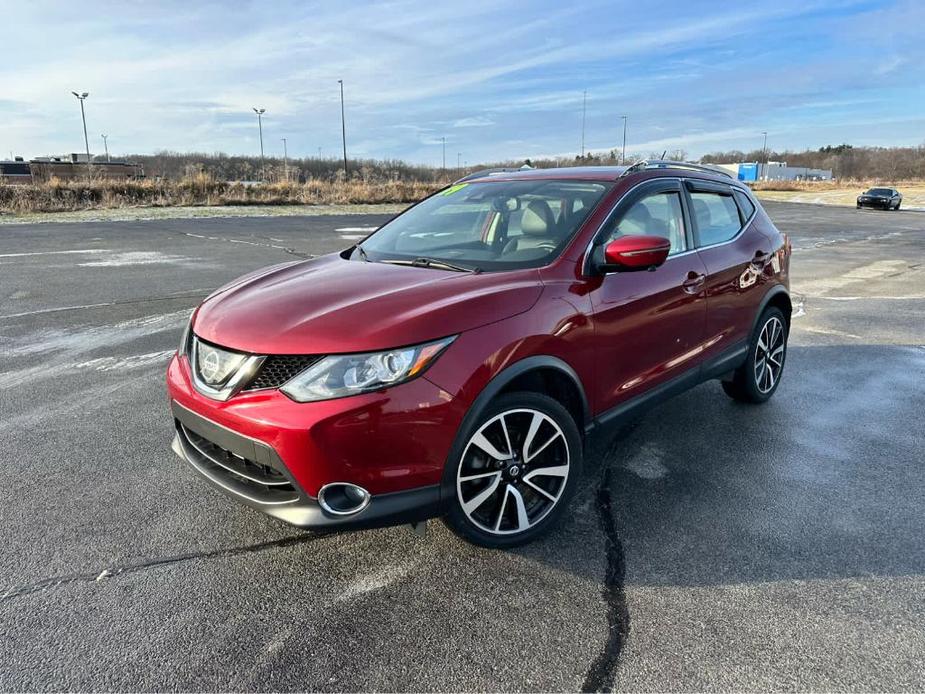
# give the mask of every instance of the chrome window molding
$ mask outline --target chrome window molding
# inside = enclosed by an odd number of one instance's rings
[[[198,392],[212,400],[225,401],[242,389],[256,374],[266,357],[261,355],[248,355],[239,368],[224,385],[219,388],[212,387],[200,378],[198,367],[198,352],[200,339],[193,334],[190,358],[190,369],[194,386]]]

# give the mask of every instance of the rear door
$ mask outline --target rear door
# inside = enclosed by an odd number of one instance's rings
[[[729,185],[699,180],[688,179],[685,184],[697,251],[707,270],[706,289],[707,316],[705,357],[717,356],[728,350],[738,349],[748,340],[757,311],[766,288],[765,270],[772,259],[772,245],[768,237],[762,233],[756,220],[757,208],[745,193]]]
[[[623,235],[648,234],[667,237],[672,243],[670,255],[664,264],[653,270],[616,272],[593,278],[588,283],[593,310],[595,351],[598,375],[595,397],[598,412],[603,412],[697,365],[700,361],[698,348],[704,334],[706,307],[704,284],[706,270],[693,247],[680,181],[676,179],[658,179],[639,185],[620,201],[592,244],[592,255],[609,241]]]

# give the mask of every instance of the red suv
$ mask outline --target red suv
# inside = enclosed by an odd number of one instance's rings
[[[565,513],[581,473],[584,444],[594,432],[708,379],[720,379],[725,392],[741,402],[761,403],[776,392],[784,366],[791,309],[788,287],[790,246],[745,186],[710,168],[670,162],[641,162],[633,166],[490,172],[473,175],[421,201],[345,252],[260,270],[217,290],[194,313],[167,376],[176,433],[173,449],[211,483],[244,503],[297,526],[324,529],[385,525],[443,516],[452,529],[476,544],[502,548],[526,542],[547,531]]]

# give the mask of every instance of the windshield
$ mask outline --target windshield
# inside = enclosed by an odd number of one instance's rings
[[[550,263],[559,254],[611,185],[597,182],[537,180],[533,181],[499,181],[456,184],[420,203],[385,225],[362,243],[362,248],[354,251],[351,258],[357,260],[410,262],[420,259],[435,261],[428,266],[440,268],[439,260],[465,270],[502,270],[537,267]]]
[[[870,188],[866,194],[871,195],[891,195],[892,193],[891,189],[879,188]]]

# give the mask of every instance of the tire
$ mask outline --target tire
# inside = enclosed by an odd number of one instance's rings
[[[902,201],[898,202],[897,203],[894,209],[897,211],[899,211],[900,210],[901,202]]]
[[[785,366],[789,327],[786,319],[781,310],[775,307],[769,307],[762,313],[751,339],[745,363],[734,372],[732,380],[723,381],[722,386],[727,395],[740,402],[755,404],[766,402],[775,393],[780,381]]]
[[[856,209],[861,209],[862,207],[863,206],[859,203],[856,203]]]
[[[451,463],[455,493],[444,521],[454,532],[471,543],[489,548],[510,548],[530,542],[549,531],[562,517],[579,483],[582,469],[582,442],[576,422],[563,406],[548,396],[531,392],[516,392],[498,396],[464,434],[462,453]]]

